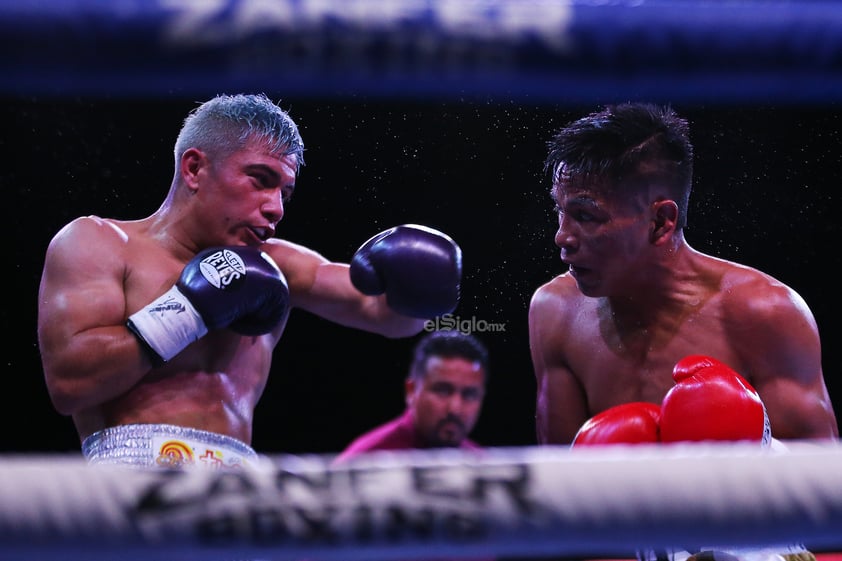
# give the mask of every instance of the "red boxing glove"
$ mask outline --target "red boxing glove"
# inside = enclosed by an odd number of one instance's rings
[[[662,403],[660,413],[660,437],[662,442],[696,441],[728,441],[751,440],[759,442],[764,446],[771,445],[771,430],[765,407],[755,389],[740,375],[725,364],[713,358],[701,355],[690,355],[680,360],[673,369],[673,378],[676,384],[666,395]]]
[[[660,407],[656,404],[645,402],[629,402],[610,408],[594,416],[583,424],[574,438],[572,446],[586,446],[616,444],[638,444],[657,443],[659,439],[659,423]]]

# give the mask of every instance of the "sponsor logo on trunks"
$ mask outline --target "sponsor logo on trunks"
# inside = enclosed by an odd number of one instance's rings
[[[227,469],[243,467],[244,461],[235,455],[229,455],[227,459],[223,451],[198,444],[194,446],[181,440],[167,440],[157,447],[158,451],[155,461],[158,466],[170,468],[179,468],[192,466],[210,469]]]
[[[233,251],[228,249],[223,249],[213,253],[202,259],[199,266],[203,277],[214,287],[220,289],[226,289],[239,279],[245,276],[246,270],[244,263],[241,257]]]
[[[163,443],[160,448],[155,462],[160,466],[177,468],[194,462],[192,447],[183,442],[175,440],[171,440]]]

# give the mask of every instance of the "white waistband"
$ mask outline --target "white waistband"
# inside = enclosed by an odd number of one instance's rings
[[[177,468],[196,467],[213,469],[245,467],[258,461],[258,455],[250,446],[232,437],[207,431],[167,424],[133,424],[111,427],[95,432],[82,442],[82,453],[91,464],[121,464],[140,467]]]

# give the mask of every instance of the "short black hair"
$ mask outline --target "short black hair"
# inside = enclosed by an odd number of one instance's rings
[[[602,109],[572,122],[558,131],[547,144],[548,154],[544,163],[544,171],[551,173],[554,185],[562,174],[570,180],[587,182],[592,179],[606,179],[616,187],[622,180],[639,175],[643,169],[647,170],[643,176],[649,181],[659,181],[670,190],[670,196],[679,206],[678,228],[685,227],[692,181],[694,152],[689,136],[689,124],[670,107],[643,102],[630,102],[606,106]]]
[[[412,355],[412,360],[409,372],[410,377],[417,379],[424,377],[427,362],[431,357],[462,358],[472,362],[478,362],[487,376],[489,365],[489,353],[487,347],[476,337],[467,333],[456,330],[439,330],[430,333],[421,338],[415,346]]]

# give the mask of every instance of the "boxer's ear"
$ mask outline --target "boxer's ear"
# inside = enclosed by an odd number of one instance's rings
[[[678,207],[674,200],[668,199],[664,199],[653,202],[651,206],[652,219],[650,226],[650,242],[655,245],[661,245],[669,241],[676,230],[676,226],[678,217]]]
[[[182,181],[192,193],[199,189],[199,173],[203,166],[207,166],[207,158],[204,152],[196,148],[190,148],[183,153],[180,162],[180,170]]]

